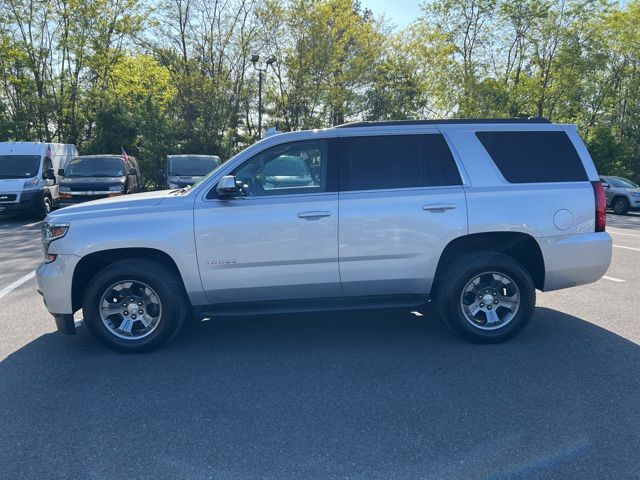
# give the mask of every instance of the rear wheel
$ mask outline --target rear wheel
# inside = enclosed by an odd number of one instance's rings
[[[83,300],[83,312],[86,325],[94,336],[107,347],[124,352],[133,352],[148,351],[168,342],[176,335],[182,326],[189,310],[188,300],[181,281],[173,272],[157,262],[142,259],[119,261],[104,268],[93,278],[87,287]]]
[[[520,332],[530,321],[535,307],[535,288],[532,278],[523,266],[513,258],[498,252],[477,252],[459,258],[444,274],[436,293],[436,302],[442,318],[453,331],[465,339],[477,343],[497,343],[511,338]]]
[[[629,203],[625,198],[619,197],[617,198],[616,198],[613,204],[613,209],[616,214],[621,215],[625,215],[628,213],[629,209]]]

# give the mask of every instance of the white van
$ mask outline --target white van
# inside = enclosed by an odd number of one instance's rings
[[[0,214],[12,212],[24,212],[33,213],[43,218],[58,204],[58,170],[63,169],[72,158],[78,155],[75,145],[67,144],[32,142],[1,142],[0,147]]]

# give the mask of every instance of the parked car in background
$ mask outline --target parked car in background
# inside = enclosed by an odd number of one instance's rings
[[[164,186],[169,189],[182,188],[186,186],[192,185],[205,176],[221,164],[219,156],[213,155],[198,155],[187,154],[183,155],[167,155],[166,168],[164,172]]]
[[[640,186],[625,178],[617,176],[601,176],[600,179],[604,187],[607,201],[607,206],[612,209],[617,215],[623,215],[627,213],[631,210],[640,210]]]
[[[288,156],[284,155],[273,161],[262,163],[256,162],[247,169],[238,172],[237,179],[250,188],[254,185],[258,185],[266,190],[278,189],[279,192],[284,188],[290,188],[310,186],[314,185],[314,179],[307,161],[311,161],[308,154],[304,153],[304,156]]]
[[[109,155],[89,155],[72,158],[66,169],[59,172],[63,177],[60,183],[60,206],[66,206],[107,197],[119,196],[142,191],[142,177],[137,160],[133,156]]]
[[[78,155],[78,151],[74,145],[66,144],[31,142],[2,142],[0,146],[0,213],[22,212],[34,214],[43,219],[51,210],[57,206],[59,199],[59,179],[56,173],[58,169],[62,168],[74,157]]]
[[[451,329],[467,340],[487,343],[504,341],[520,333],[533,316],[537,289],[547,291],[595,282],[609,269],[613,241],[606,231],[606,199],[596,168],[574,125],[555,125],[544,119],[411,121],[349,124],[321,130],[286,133],[265,138],[235,156],[190,189],[160,191],[98,201],[53,212],[42,225],[44,262],[36,272],[37,287],[61,332],[75,333],[74,312],[82,308],[86,327],[105,345],[121,351],[146,351],[171,340],[191,313],[199,317],[308,310],[396,307],[410,308],[434,306]],[[318,174],[302,184],[274,183],[273,178],[299,178],[302,164],[316,164]]]

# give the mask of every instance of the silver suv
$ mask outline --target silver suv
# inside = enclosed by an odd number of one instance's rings
[[[640,210],[640,187],[633,182],[625,178],[616,176],[601,176],[600,179],[605,189],[607,202],[607,206],[612,209],[617,215],[625,215],[631,210]]]
[[[594,282],[605,273],[611,261],[611,238],[605,231],[605,193],[593,163],[574,125],[555,125],[543,119],[515,120],[411,121],[345,124],[334,128],[273,135],[246,149],[190,188],[139,194],[91,202],[52,213],[43,225],[44,262],[37,270],[37,285],[61,332],[75,333],[73,314],[82,308],[85,325],[104,345],[122,351],[149,350],[175,337],[186,318],[312,310],[387,307],[416,308],[431,302],[451,329],[467,340],[486,343],[507,340],[522,330],[533,316],[536,289],[547,291]]]

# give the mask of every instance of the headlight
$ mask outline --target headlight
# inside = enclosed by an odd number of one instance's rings
[[[59,192],[70,192],[70,187],[66,186],[60,186],[59,188]]]
[[[109,191],[112,192],[121,192],[124,190],[123,185],[113,185],[109,187]]]
[[[44,255],[44,263],[50,263],[56,259],[56,254],[49,254],[48,250],[49,246],[52,242],[65,236],[69,227],[69,223],[54,223],[44,222],[42,226],[42,239]]]
[[[37,187],[39,183],[39,178],[37,177],[31,179],[25,180],[24,184],[23,189],[32,189]]]

